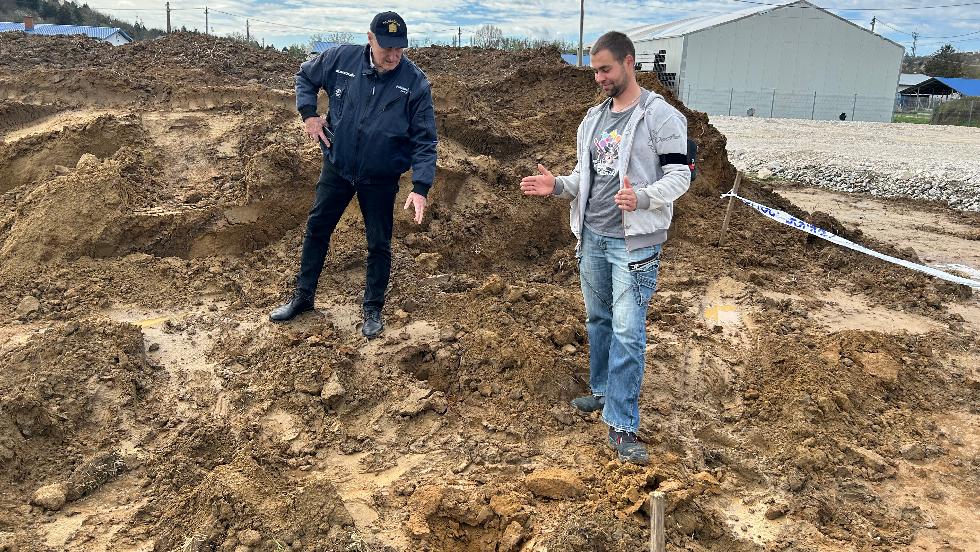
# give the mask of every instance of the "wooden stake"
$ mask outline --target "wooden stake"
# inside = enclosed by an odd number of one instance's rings
[[[649,494],[651,519],[650,534],[650,548],[651,552],[665,552],[665,532],[664,527],[665,505],[665,494],[661,491],[655,491]]]
[[[726,239],[727,229],[728,229],[731,213],[735,199],[734,197],[730,197],[722,227],[719,242],[719,246],[724,246]],[[738,170],[737,175],[732,191],[733,194],[737,194],[742,176],[742,172]]]

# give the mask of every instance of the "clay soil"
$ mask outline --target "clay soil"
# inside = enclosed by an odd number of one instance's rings
[[[599,96],[590,72],[561,64],[555,50],[507,52],[433,47],[410,53],[432,80],[440,137],[438,174],[425,222],[417,227],[398,204],[386,330],[382,340],[364,341],[358,328],[365,248],[359,209],[353,204],[337,229],[317,295],[317,310],[283,326],[268,322],[267,312],[288,297],[320,162],[319,151],[302,136],[291,88],[296,61],[232,41],[184,34],[115,48],[86,39],[1,33],[0,38],[0,476],[0,550],[7,551],[642,551],[649,548],[648,493],[666,492],[668,549],[700,551],[978,550],[980,495],[980,307],[971,291],[814,240],[738,207],[725,246],[719,246],[719,229],[734,171],[726,158],[724,135],[664,92],[688,117],[690,134],[701,145],[700,176],[679,203],[649,317],[641,433],[653,456],[649,467],[624,466],[604,447],[605,428],[595,415],[577,415],[567,401],[589,389],[584,314],[566,202],[522,197],[517,182],[540,162],[563,174],[573,169],[575,126]],[[834,219],[813,202],[809,213],[772,189],[748,179],[741,193],[888,253],[908,258],[933,255],[897,234]],[[980,218],[929,207],[926,222],[944,232],[943,260],[955,260],[958,247],[975,251]],[[663,92],[647,74],[641,84]]]

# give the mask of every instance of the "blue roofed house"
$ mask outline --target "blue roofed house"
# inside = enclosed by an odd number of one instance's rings
[[[133,40],[121,28],[47,24],[34,24],[32,18],[26,17],[24,23],[0,22],[0,32],[19,31],[37,35],[84,35],[116,45],[128,44]]]
[[[953,98],[970,97],[980,97],[980,79],[934,77],[923,81],[902,91],[902,95],[922,95],[941,96]]]

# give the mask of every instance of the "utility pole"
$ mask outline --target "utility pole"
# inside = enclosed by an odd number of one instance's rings
[[[166,1],[166,24],[167,34],[171,34],[171,16],[170,3]]]
[[[584,25],[584,0],[580,0],[580,27],[579,42],[577,64],[579,67],[583,67],[583,47]]]
[[[246,19],[246,42],[248,43],[250,40],[250,32],[249,21],[250,20]]]
[[[210,34],[209,32],[208,11],[208,7],[205,7],[205,33],[206,35]]]
[[[457,41],[457,45],[458,47],[462,47],[461,40],[461,26],[459,26],[458,29]]]
[[[877,17],[873,16],[871,22],[871,30],[873,33],[875,28],[876,22],[876,18]]]
[[[912,48],[912,52],[911,56],[916,58],[917,37],[918,39],[919,33],[917,32],[912,32],[913,41]]]

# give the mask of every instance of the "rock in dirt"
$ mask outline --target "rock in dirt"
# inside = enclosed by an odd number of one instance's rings
[[[858,462],[878,472],[885,472],[890,467],[886,460],[881,455],[874,451],[860,447],[851,447],[850,451],[856,458]]]
[[[31,503],[51,511],[56,511],[61,509],[66,502],[67,490],[65,484],[57,483],[44,486],[36,490],[31,497]]]
[[[498,549],[501,552],[514,552],[518,550],[520,545],[523,540],[523,527],[518,522],[514,521],[508,525],[500,539]]]
[[[428,522],[429,518],[439,511],[444,493],[444,488],[431,485],[427,485],[417,489],[408,500],[409,519],[405,526],[406,533],[413,537],[421,537],[427,535],[431,532]]]
[[[580,496],[585,492],[585,486],[582,480],[573,472],[558,468],[543,468],[536,471],[526,477],[525,482],[530,491],[536,495],[554,499],[573,498]]]
[[[911,461],[920,461],[925,459],[926,455],[924,447],[920,444],[916,443],[907,443],[902,445],[899,451],[902,457]]]
[[[441,392],[435,392],[430,388],[416,387],[410,391],[409,395],[395,406],[395,413],[400,416],[414,416],[428,410],[441,414],[445,413],[448,408],[448,403]]]
[[[38,299],[32,296],[25,296],[19,303],[15,310],[15,313],[18,318],[23,318],[39,310],[40,307],[40,303]]]
[[[778,519],[783,517],[787,514],[789,510],[787,505],[783,504],[775,504],[766,510],[765,516],[767,519],[772,520]]]
[[[336,407],[342,402],[346,392],[335,372],[328,381],[324,384],[320,393],[320,397],[323,405],[329,408]]]

